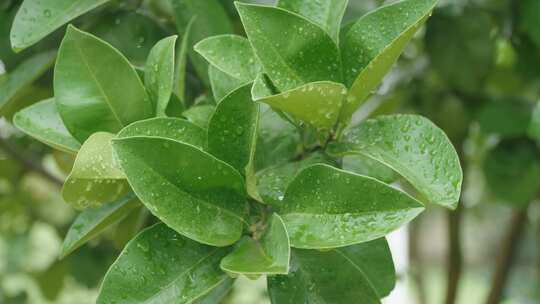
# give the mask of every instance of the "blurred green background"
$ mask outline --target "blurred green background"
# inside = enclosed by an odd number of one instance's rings
[[[465,304],[484,303],[500,266],[509,265],[507,285],[498,288],[503,295],[503,303],[528,304],[540,302],[540,126],[531,125],[532,115],[540,115],[538,104],[540,97],[540,0],[441,0],[433,15],[411,44],[378,91],[355,117],[356,121],[387,113],[417,113],[427,116],[448,133],[460,155],[465,172],[465,182],[460,210],[451,214],[439,208],[431,207],[409,226],[391,235],[390,241],[399,276],[398,287],[385,303],[398,304],[423,304],[446,303],[449,273],[461,270],[456,303]],[[59,189],[73,161],[69,155],[53,150],[27,137],[13,127],[10,121],[14,112],[41,99],[52,96],[52,71],[49,70],[15,97],[16,101],[1,114],[0,125],[0,304],[94,303],[100,280],[137,227],[153,222],[147,214],[135,213],[65,259],[58,260],[61,243],[77,212],[61,201]],[[86,30],[101,37],[119,49],[136,65],[144,62],[151,46],[162,37],[175,33],[174,21],[167,1],[155,0],[134,1],[114,1],[78,19],[74,23],[85,21]],[[12,52],[9,43],[9,32],[13,18],[21,1],[0,0],[0,85],[22,61],[32,55],[58,46],[63,33],[63,28],[34,47],[17,54]],[[268,303],[264,290],[265,282],[239,279],[226,303],[243,304]],[[351,22],[376,7],[395,1],[350,0],[344,23]],[[498,259],[504,252],[511,255],[507,262]],[[229,7],[233,18],[232,1],[221,0]],[[508,235],[512,228],[516,229],[510,239]],[[196,98],[197,91],[187,92]]]

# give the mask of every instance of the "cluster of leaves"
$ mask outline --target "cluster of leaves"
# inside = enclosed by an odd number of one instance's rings
[[[165,37],[153,45],[143,64],[92,34],[69,25],[57,52],[47,53],[43,65],[27,64],[47,68],[54,59],[54,96],[17,112],[12,121],[20,130],[54,148],[77,156],[61,192],[65,201],[81,211],[65,238],[62,256],[66,256],[111,225],[143,206],[160,221],[132,239],[106,274],[97,303],[219,303],[238,274],[253,278],[268,274],[268,287],[272,303],[377,303],[392,290],[396,280],[391,255],[384,236],[412,220],[430,203],[456,209],[463,177],[457,155],[445,133],[428,120],[418,115],[385,115],[351,125],[352,116],[377,87],[436,5],[436,0],[406,0],[382,7],[343,27],[340,23],[348,1],[280,0],[277,7],[234,3],[247,37],[234,34],[235,25],[229,17],[231,7],[214,0],[172,0],[172,5],[181,42],[174,36]],[[27,48],[66,23],[108,1],[49,1],[25,0],[16,14],[10,36],[13,49]],[[0,96],[0,106],[13,101],[15,92],[31,79],[28,67],[21,65],[21,76],[12,76],[4,83],[6,96]],[[392,184],[400,176],[416,190],[407,193]],[[210,89],[213,95],[192,96]]]

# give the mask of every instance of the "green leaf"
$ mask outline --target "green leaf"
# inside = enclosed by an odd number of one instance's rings
[[[83,144],[77,155],[72,171],[66,180],[62,189],[62,196],[67,203],[78,209],[83,209],[89,207],[99,207],[101,204],[113,201],[125,195],[129,188],[124,175],[113,159],[111,141],[114,137],[113,133],[97,132],[88,138]]]
[[[248,169],[248,164],[252,163],[257,135],[258,122],[259,118],[259,106],[251,98],[251,83],[239,88],[228,95],[219,103],[209,123],[208,132],[208,152],[229,164],[239,172],[245,174]]]
[[[342,111],[341,120],[348,121],[356,110],[376,88],[397,60],[407,44],[413,37],[415,33],[424,23],[436,4],[438,0],[405,0],[390,5],[384,6],[365,15],[354,24],[343,38],[341,49],[346,83],[350,90],[349,95]]]
[[[181,102],[185,105],[186,103],[185,89],[186,85],[187,60],[188,54],[188,50],[189,42],[191,31],[192,26],[197,16],[193,16],[188,22],[184,31],[181,42],[178,48],[175,69],[174,87],[173,88],[175,94]]]
[[[203,245],[183,237],[163,224],[157,224],[143,231],[128,244],[106,274],[96,304],[125,303],[171,303],[182,304],[192,303],[205,295],[228,279],[227,275],[219,269],[219,261],[226,254],[228,250]]]
[[[285,276],[280,275],[268,277],[268,289],[272,303],[287,304],[307,303],[334,304],[348,304],[352,303],[373,304],[380,304],[379,298],[363,271],[350,259],[336,250],[324,251],[294,249],[292,253],[291,266],[289,275]]]
[[[98,235],[109,227],[119,222],[124,218],[139,205],[138,201],[134,195],[130,194],[121,198],[114,202],[108,203],[103,205],[98,208],[89,208],[80,213],[74,221],[68,231],[63,243],[60,258],[64,258],[65,257]]]
[[[518,140],[501,141],[494,149],[489,152],[483,164],[483,168],[487,184],[491,192],[504,203],[516,207],[524,207],[537,197],[540,187],[540,161],[538,157],[538,149],[533,143]]]
[[[154,112],[143,85],[137,74],[125,57],[107,43],[89,34],[69,26],[61,45],[55,69],[54,84],[55,98],[59,112],[67,128],[74,137],[81,141],[86,140],[93,132],[104,131],[115,133],[125,126],[132,122],[151,117]]]
[[[283,111],[290,114],[294,117],[318,128],[329,129],[334,126],[338,118],[341,107],[347,91],[342,84],[326,81],[307,84],[297,88],[279,94],[261,98],[256,98],[255,101],[266,103],[272,107]],[[259,90],[253,93],[254,96],[260,95]]]
[[[191,303],[195,304],[213,304],[220,303],[226,297],[233,287],[234,279],[228,278],[224,280],[212,290],[208,293],[200,298]]]
[[[351,128],[343,137],[342,142],[330,147],[330,153],[335,155],[360,154],[380,162],[391,168],[410,182],[429,201],[452,209],[456,208],[460,197],[463,175],[457,153],[444,132],[427,119],[417,115],[388,115],[371,119]]]
[[[296,248],[316,249],[341,247],[364,242],[379,238],[391,232],[411,220],[424,210],[423,205],[405,193],[372,178],[348,172],[322,164],[317,164],[302,170],[289,185],[286,192],[282,203],[278,211],[282,216],[290,236],[292,246]]]
[[[348,0],[279,0],[277,6],[303,16],[318,25],[328,33],[336,43],[338,42],[342,19],[348,4]]]
[[[215,106],[211,105],[198,105],[200,106],[195,106],[183,112],[182,116],[192,123],[206,130],[208,127],[209,122],[215,110]]]
[[[208,37],[217,35],[233,33],[233,27],[224,8],[218,0],[207,0],[203,1],[197,0],[173,0],[172,3],[176,16],[177,29],[179,33],[185,33],[191,20],[195,16],[188,39],[188,53],[192,63],[201,79],[207,84],[209,83],[208,74],[208,65],[205,59],[194,50],[193,46],[200,41]]]
[[[18,65],[8,76],[6,80],[0,82],[0,114],[3,114],[3,110],[9,106],[15,99],[16,96],[20,94],[32,83],[51,67],[55,61],[56,51],[49,51],[51,52],[41,53],[33,56]]]
[[[25,0],[19,9],[16,16],[11,30],[10,37],[12,47],[15,51],[19,51],[28,47],[34,44],[66,23],[75,18],[109,1],[110,0]]]
[[[538,102],[534,108],[528,130],[528,135],[535,140],[539,145],[540,143],[540,102]]]
[[[290,250],[289,240],[285,226],[282,219],[278,215],[274,213],[269,221],[268,226],[266,230],[259,240],[247,237],[243,239],[231,253],[222,259],[220,266],[225,271],[229,273],[250,275],[269,274],[287,274],[289,270]]]
[[[145,85],[148,91],[151,100],[154,104],[157,116],[165,116],[165,112],[173,91],[174,79],[174,53],[177,36],[176,35],[162,39],[153,47],[148,56],[145,69]]]
[[[57,111],[54,97],[37,103],[22,110],[15,115],[13,119],[14,124],[22,131],[32,137],[56,149],[66,152],[74,154],[80,149],[81,145],[66,129]]]
[[[520,19],[522,27],[528,34],[532,41],[540,48],[540,30],[538,26],[538,21],[540,17],[540,2],[533,0],[524,0],[519,2],[520,14]]]
[[[232,92],[236,89],[246,84],[246,82],[236,78],[220,70],[212,64],[209,68],[209,73],[210,83],[212,90],[213,96],[217,103],[221,102],[221,100]]]
[[[285,163],[270,167],[258,172],[256,177],[257,181],[257,186],[258,192],[265,203],[278,207],[282,205],[284,196],[288,185],[294,178],[298,172],[309,166],[319,163],[325,163],[330,164],[331,162],[323,155],[319,153],[315,153],[308,157],[300,161]]]
[[[204,39],[194,46],[195,50],[211,64],[223,72],[244,82],[249,82],[254,80],[261,71],[261,68],[250,44],[246,38],[236,35],[221,35]]]
[[[206,131],[200,127],[188,121],[177,118],[153,118],[133,123],[123,129],[118,133],[117,138],[123,138],[136,136],[155,137],[159,137],[171,139],[192,145],[198,148],[203,149],[206,145],[207,138]]]
[[[398,176],[392,169],[381,163],[368,157],[359,154],[357,155],[348,155],[342,158],[342,169],[362,175],[370,176],[379,180],[386,183],[391,183],[395,182],[398,178]]]
[[[337,45],[323,29],[302,17],[280,8],[247,4],[236,2],[236,6],[250,42],[265,71],[280,91],[287,91],[311,82],[324,81],[342,82],[341,62]]]
[[[139,198],[154,215],[176,231],[199,242],[215,246],[226,246],[234,243],[240,238],[243,226],[243,218],[245,210],[245,186],[242,176],[232,167],[197,148],[191,145],[169,139],[154,137],[143,137],[139,136],[117,139],[113,140],[113,148],[131,186]]]
[[[385,238],[381,238],[372,241],[351,246],[338,248],[334,250],[342,255],[355,267],[359,269],[371,283],[371,285],[375,290],[380,299],[388,295],[394,289],[396,281],[396,275],[391,252],[387,242]]]
[[[522,100],[516,99],[518,100],[509,100],[491,101],[482,106],[479,110],[477,116],[477,120],[480,125],[481,129],[484,133],[497,135],[503,138],[515,138],[522,137],[527,134],[532,112],[530,104]]]

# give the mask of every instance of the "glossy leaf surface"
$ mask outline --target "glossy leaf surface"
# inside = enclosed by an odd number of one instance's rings
[[[119,222],[124,218],[139,205],[137,199],[131,194],[112,202],[103,205],[98,208],[90,208],[85,210],[78,215],[69,229],[63,243],[60,257],[62,258],[68,255],[84,244],[98,235],[112,225]]]
[[[176,58],[175,67],[174,85],[173,89],[175,94],[182,103],[185,104],[186,94],[185,95],[186,85],[186,80],[187,66],[190,38],[192,26],[197,16],[193,16],[188,22],[181,37],[181,43],[179,44]]]
[[[253,158],[255,148],[257,131],[259,116],[259,106],[251,99],[251,83],[239,88],[228,95],[219,103],[209,123],[208,132],[208,152],[232,166],[239,172],[245,174],[249,163]]]
[[[444,132],[427,119],[416,115],[389,115],[371,119],[351,128],[345,135],[341,143],[330,149],[336,154],[361,154],[383,163],[401,175],[406,179],[431,202],[453,209],[456,208],[460,195],[463,176],[458,155]]]
[[[341,27],[341,23],[346,7],[347,9],[348,0],[279,0],[277,6],[296,13],[305,17],[325,30],[337,44]]]
[[[242,239],[234,250],[222,260],[220,265],[223,270],[229,273],[250,275],[265,274],[287,274],[289,269],[290,251],[290,246],[287,232],[283,220],[275,212],[269,220],[268,226],[259,241],[249,237]]]
[[[228,250],[203,245],[186,238],[177,233],[163,224],[157,224],[143,231],[128,244],[106,274],[97,300],[97,304],[122,303],[173,303],[177,304],[192,303],[204,296],[214,288],[221,285],[224,281],[229,280],[226,274],[219,269],[219,261],[226,254]]]
[[[307,84],[300,87],[280,94],[256,99],[256,101],[263,102],[275,108],[292,115],[294,117],[318,128],[329,129],[333,127],[338,118],[341,107],[347,91],[343,84],[325,81],[323,82],[316,82]],[[261,94],[258,92],[253,92],[254,97]]]
[[[359,268],[348,258],[336,250],[325,251],[307,250],[300,250],[296,249],[292,251],[291,267],[289,275],[268,277],[268,289],[272,303],[286,304],[309,303],[334,304],[347,304],[351,303],[374,304],[380,303],[379,298],[363,271]]]
[[[83,209],[89,207],[97,207],[104,203],[114,201],[126,194],[129,188],[124,175],[113,159],[111,140],[115,137],[112,133],[98,132],[89,137],[83,144],[77,155],[72,171],[66,180],[62,189],[62,195],[65,201],[77,209]]]
[[[390,5],[384,6],[363,16],[350,28],[344,37],[341,47],[346,84],[350,87],[350,92],[343,110],[341,119],[347,122],[356,110],[377,87],[386,74],[397,60],[407,44],[412,38],[417,30],[421,27],[436,4],[438,0],[405,0]]]
[[[287,227],[291,241],[292,246],[298,248],[314,249],[343,247],[380,238],[407,223],[424,210],[423,205],[405,193],[374,179],[338,169],[327,165],[317,164],[302,170],[289,185],[279,210]]]
[[[232,76],[224,72],[216,67],[212,65],[209,68],[209,73],[210,83],[212,90],[213,96],[217,103],[221,102],[224,98],[236,89],[246,84],[246,82]]]
[[[5,81],[0,82],[0,115],[3,111],[14,99],[19,94],[53,65],[56,54],[56,52],[47,52],[32,56],[21,63],[10,73]]]
[[[125,126],[132,122],[153,116],[154,111],[142,83],[137,74],[125,57],[107,43],[89,34],[69,26],[61,45],[55,69],[54,84],[55,98],[59,112],[67,128],[74,137],[81,141],[86,140],[93,132],[102,131],[115,133]]]
[[[186,120],[177,118],[151,118],[153,119],[144,120],[133,123],[123,129],[118,133],[117,138],[123,138],[136,136],[155,137],[159,137],[171,139],[192,145],[201,149],[206,146],[206,131],[200,127]]]
[[[237,2],[236,5],[249,40],[265,71],[280,91],[287,91],[311,82],[324,81],[342,82],[341,64],[338,47],[328,34],[318,26],[300,16],[279,8],[241,3]]]
[[[44,100],[22,110],[15,115],[13,121],[16,126],[22,131],[32,137],[56,149],[71,153],[77,153],[81,145],[66,129],[57,111],[55,102],[53,98]]]
[[[171,36],[161,40],[153,47],[148,56],[145,69],[145,84],[158,116],[164,116],[173,90],[174,78],[175,45],[177,36]]]
[[[246,38],[236,35],[220,35],[207,38],[195,45],[194,49],[211,64],[227,74],[242,81],[246,82],[253,81],[261,71],[261,68],[250,44]]]
[[[129,137],[113,140],[113,146],[115,151],[131,186],[139,198],[152,213],[169,226],[183,235],[202,243],[217,246],[224,246],[232,244],[240,238],[243,226],[243,218],[245,210],[245,189],[243,178],[235,169],[194,146],[169,139],[153,137]]]
[[[183,115],[187,120],[200,127],[206,130],[208,127],[209,122],[216,108],[212,105],[201,105],[199,106],[195,106],[190,108],[181,114]]]
[[[25,0],[20,7],[14,20],[10,35],[11,44],[14,50],[21,50],[34,44],[55,30],[71,20],[109,1],[110,0]]]

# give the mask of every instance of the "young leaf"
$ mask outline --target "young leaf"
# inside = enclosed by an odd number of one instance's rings
[[[305,169],[298,174],[288,187],[279,211],[287,227],[291,241],[291,245],[296,248],[316,249],[341,247],[364,242],[379,238],[398,228],[411,220],[424,210],[423,205],[405,193],[372,178],[355,174],[321,164],[317,164]]]
[[[289,270],[290,248],[289,240],[285,226],[282,220],[278,215],[274,213],[269,221],[269,224],[260,240],[255,240],[248,237],[244,238],[231,253],[221,260],[221,268],[228,273],[249,275],[268,274],[287,274]]]
[[[366,99],[379,84],[383,78],[397,60],[407,44],[411,40],[415,33],[424,23],[436,4],[438,0],[405,0],[390,5],[384,6],[363,16],[352,26],[343,39],[341,47],[345,78],[346,83],[350,90],[340,118],[341,121],[348,121],[356,110]]]
[[[316,25],[300,16],[280,8],[240,3],[236,2],[236,6],[250,42],[265,71],[280,91],[287,91],[311,82],[324,81],[342,82],[341,62],[337,45],[326,32]]]
[[[256,177],[257,181],[257,186],[258,192],[265,203],[278,207],[282,205],[286,189],[289,184],[294,178],[298,172],[307,167],[319,163],[330,163],[328,159],[323,155],[318,153],[314,153],[309,157],[296,162],[290,162],[270,167],[258,172]]]
[[[54,84],[55,98],[59,112],[67,128],[74,137],[81,141],[85,141],[92,133],[100,131],[115,133],[131,122],[152,117],[154,112],[143,85],[137,74],[125,57],[107,43],[89,34],[69,26],[61,45],[55,69]]]
[[[138,201],[133,194],[129,194],[113,202],[102,205],[98,208],[89,208],[80,213],[74,221],[68,231],[63,243],[60,258],[64,258],[81,246],[98,235],[104,230],[114,224],[119,222],[124,218],[139,205]]]
[[[66,180],[62,189],[62,195],[65,201],[77,209],[83,209],[89,207],[97,207],[104,203],[114,201],[124,195],[129,191],[129,187],[125,179],[123,172],[118,168],[113,159],[111,144],[111,140],[115,135],[103,132],[98,132],[89,137],[83,144],[77,155],[72,171]]]
[[[28,47],[34,44],[64,24],[77,17],[109,1],[110,0],[25,0],[19,9],[16,16],[11,30],[10,37],[12,47],[15,51],[19,51]]]
[[[246,38],[236,35],[222,35],[206,38],[194,46],[195,50],[211,64],[223,72],[244,82],[249,82],[254,80],[261,71],[261,68],[250,44]]]
[[[344,136],[342,142],[335,145],[330,148],[331,153],[340,155],[353,154],[361,154],[383,163],[401,175],[406,179],[431,202],[453,209],[456,208],[460,195],[463,176],[458,155],[444,132],[427,119],[417,115],[387,115],[368,120],[350,129]]]
[[[56,149],[69,153],[76,154],[81,145],[66,129],[57,111],[54,97],[37,103],[22,110],[15,115],[13,119],[15,126],[25,133],[34,138]]]
[[[228,95],[219,103],[209,123],[208,132],[208,152],[229,164],[239,172],[243,174],[247,173],[247,167],[253,158],[255,147],[259,115],[259,106],[251,98],[251,83],[239,88]]]
[[[321,81],[307,84],[297,88],[275,95],[255,99],[256,101],[266,103],[272,107],[283,111],[290,114],[294,117],[318,128],[329,129],[333,127],[337,120],[347,90],[342,84],[326,81]],[[260,90],[255,87],[257,90],[252,93],[255,97],[261,95]]]
[[[353,267],[359,268],[371,284],[380,299],[386,296],[394,289],[396,281],[396,275],[391,252],[387,242],[385,238],[381,238],[372,241],[351,246],[343,247],[334,250],[345,257],[351,263]]]
[[[133,123],[123,129],[118,133],[117,138],[123,138],[136,136],[155,137],[159,137],[171,139],[192,145],[201,149],[205,148],[206,142],[206,130],[188,121],[177,118],[153,118]]]
[[[268,277],[268,289],[272,303],[287,304],[307,303],[338,304],[360,303],[365,304],[380,304],[379,298],[371,283],[361,269],[350,259],[336,250],[324,251],[294,249],[292,255],[290,273],[286,276],[281,275]]]
[[[215,246],[227,246],[237,241],[241,237],[245,207],[245,187],[242,176],[232,167],[197,148],[191,145],[169,139],[157,137],[145,137],[137,136],[117,139],[113,140],[113,147],[131,186],[139,198],[154,215],[179,233],[199,242]]]
[[[191,29],[188,39],[188,53],[192,63],[201,79],[207,84],[209,83],[208,74],[208,65],[205,59],[198,54],[193,50],[193,46],[198,42],[208,37],[217,35],[233,33],[233,27],[220,1],[216,0],[207,0],[203,1],[197,0],[173,0],[172,3],[175,13],[178,32],[185,33],[191,20],[192,22]],[[192,21],[194,15],[196,18]]]
[[[183,237],[163,224],[157,224],[143,231],[128,244],[106,274],[96,304],[123,303],[141,304],[146,303],[173,303],[182,304],[193,303],[210,292],[216,287],[220,287],[223,282],[229,280],[226,274],[219,269],[219,261],[226,254],[228,250],[203,245]]]
[[[209,122],[215,110],[215,106],[211,105],[202,105],[196,106],[190,108],[181,114],[190,122],[206,130],[208,127]]]
[[[347,8],[348,0],[279,0],[277,6],[296,13],[305,17],[314,23],[318,25],[328,33],[337,44],[338,42],[339,34],[341,26],[341,22],[346,9]]]
[[[216,67],[210,64],[209,69],[209,73],[210,83],[212,90],[213,96],[217,103],[221,102],[221,100],[232,92],[236,89],[246,84],[246,82],[232,76],[222,71]]]
[[[145,84],[155,108],[157,116],[164,116],[173,90],[174,80],[174,53],[177,36],[176,35],[162,39],[153,47],[148,56],[145,69]]]
[[[3,111],[9,104],[14,101],[16,96],[19,94],[53,65],[55,59],[56,53],[54,50],[49,52],[41,53],[33,56],[21,63],[8,75],[7,80],[0,82],[0,115]]]

